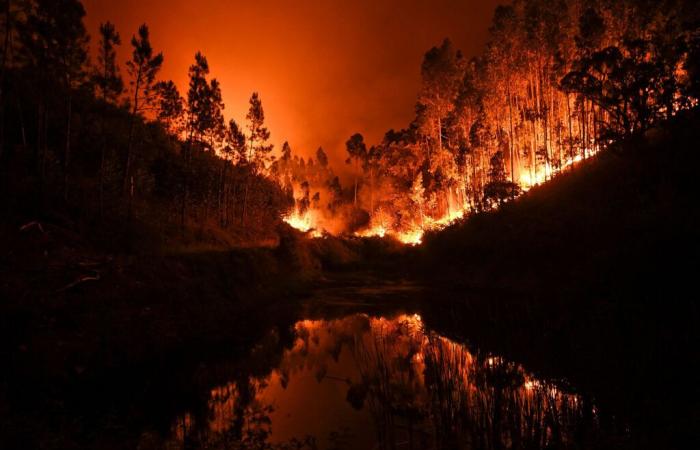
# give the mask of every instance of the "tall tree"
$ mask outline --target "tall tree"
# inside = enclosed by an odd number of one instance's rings
[[[316,158],[322,168],[325,169],[328,167],[328,162],[329,164],[328,158],[326,153],[322,147],[319,147],[316,152]]]
[[[68,178],[71,156],[73,106],[74,91],[84,82],[84,66],[87,61],[87,46],[89,38],[82,22],[86,12],[79,0],[37,0],[27,20],[27,25],[24,35],[24,45],[36,70],[40,70],[44,88],[51,89],[51,84],[58,88],[65,106],[65,121],[63,151],[63,195],[67,198]],[[48,96],[50,92],[44,92],[43,96]],[[44,109],[45,118],[49,117]]]
[[[22,24],[21,21],[26,19],[26,11],[28,7],[25,0],[5,0],[0,3],[0,37],[2,45],[2,49],[0,57],[0,163],[4,152],[5,142],[5,112],[6,86],[8,69],[14,66],[17,36]]]
[[[100,39],[97,60],[97,66],[93,74],[93,80],[98,90],[98,94],[106,104],[109,102],[114,103],[123,90],[123,83],[116,57],[116,48],[121,45],[121,38],[114,25],[110,22],[100,23],[99,32]]]
[[[211,126],[212,120],[211,101],[211,87],[207,79],[209,72],[209,67],[207,59],[201,52],[196,52],[195,61],[189,68],[189,88],[187,96],[187,120],[188,134],[184,157],[183,184],[182,188],[181,221],[182,232],[184,233],[186,224],[190,177],[190,165],[194,144],[201,141]]]
[[[346,150],[348,157],[346,160],[346,164],[354,164],[354,196],[353,205],[357,208],[358,190],[358,186],[359,178],[361,174],[359,169],[360,165],[363,165],[367,159],[368,153],[366,146],[364,142],[364,137],[360,134],[356,132],[346,143]]]
[[[152,94],[156,81],[156,77],[162,66],[164,58],[162,53],[155,54],[150,41],[149,27],[143,23],[139,28],[138,33],[132,37],[131,44],[133,49],[131,58],[127,63],[127,69],[130,76],[131,96],[131,115],[129,127],[123,182],[124,193],[129,195],[129,204],[131,205],[133,195],[132,170],[135,127],[137,122],[137,117],[150,106],[153,100]]]
[[[223,151],[223,166],[221,180],[221,189],[220,193],[221,199],[221,223],[225,228],[228,224],[228,194],[227,174],[230,163],[235,158],[240,158],[245,155],[246,147],[246,138],[240,127],[236,121],[231,119],[228,124],[225,131],[225,143]]]
[[[101,121],[101,127],[100,160],[98,189],[99,201],[99,217],[103,218],[104,206],[104,192],[107,144],[106,129],[106,119],[105,119],[107,104],[115,102],[123,90],[123,82],[116,59],[116,47],[122,44],[120,36],[113,24],[108,21],[99,26],[100,41],[97,60],[98,64],[93,73],[93,80],[103,103],[103,111]]]
[[[449,39],[445,39],[440,47],[435,47],[426,53],[421,67],[422,87],[418,100],[418,122],[424,135],[432,141],[435,152],[440,153],[443,148],[443,121],[454,106],[454,102],[459,91],[460,84],[464,73],[464,62],[461,52],[456,50]],[[429,148],[428,159],[431,160],[431,153]]]
[[[184,114],[184,100],[173,80],[158,82],[155,87],[156,97],[156,102],[157,118],[164,126],[169,133],[177,136],[182,130],[182,121]]]
[[[256,172],[265,170],[267,164],[272,161],[271,153],[274,145],[267,143],[270,138],[270,133],[268,129],[264,124],[265,118],[264,111],[261,100],[258,93],[254,92],[251,97],[249,103],[249,110],[246,116],[248,122],[249,138],[249,156],[248,160],[252,165],[253,170]]]

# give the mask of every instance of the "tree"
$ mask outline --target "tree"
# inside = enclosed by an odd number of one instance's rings
[[[323,169],[326,169],[328,166],[328,158],[323,148],[319,147],[316,152],[316,158],[318,162]]]
[[[103,108],[107,108],[107,104],[114,104],[123,90],[123,82],[116,59],[116,47],[121,45],[121,39],[113,24],[109,22],[105,22],[99,26],[100,36],[98,58],[97,56],[98,65],[93,74],[93,80],[98,90],[98,94],[102,99],[103,103]],[[102,217],[104,208],[104,186],[105,180],[107,141],[106,143],[105,118],[105,113],[103,112],[101,124],[102,141],[100,145],[99,192],[99,216]]]
[[[353,203],[356,208],[357,206],[358,190],[358,180],[360,175],[359,170],[359,166],[365,162],[368,154],[364,139],[362,135],[358,133],[352,135],[348,141],[346,141],[346,150],[348,157],[346,160],[346,164],[354,164],[354,199]]]
[[[26,0],[4,0],[0,5],[0,37],[2,44],[2,52],[0,58],[0,162],[1,164],[5,146],[5,128],[6,90],[7,76],[8,72],[16,66],[16,58],[15,54],[18,50],[17,37],[23,25],[22,21],[26,19],[26,11],[28,7]]]
[[[137,116],[151,105],[153,99],[151,95],[155,85],[156,77],[162,66],[164,59],[162,53],[155,54],[150,42],[149,27],[144,24],[139,27],[138,34],[132,37],[131,44],[133,48],[132,57],[127,63],[127,68],[130,78],[130,84],[132,92],[131,117],[129,127],[126,155],[124,170],[123,191],[129,195],[129,204],[131,205],[133,194],[133,181],[131,177],[131,172],[133,156],[134,135]]]
[[[412,183],[409,195],[410,195],[410,199],[418,209],[420,214],[421,226],[422,228],[424,225],[424,204],[425,200],[424,196],[425,192],[425,189],[423,185],[423,177],[420,171]]]
[[[220,86],[216,78],[208,82],[209,67],[207,58],[199,51],[195,55],[195,63],[189,68],[189,88],[187,98],[188,128],[188,135],[184,158],[185,166],[184,173],[181,218],[183,233],[187,215],[187,203],[189,191],[189,176],[192,153],[196,144],[200,147],[207,146],[214,151],[216,143],[225,139],[225,129],[223,115],[224,108]]]
[[[116,59],[116,49],[121,43],[121,38],[114,25],[110,22],[105,22],[99,26],[100,39],[97,59],[98,65],[93,75],[93,79],[98,90],[98,93],[105,103],[114,103],[118,97],[122,92],[124,87],[123,82]]]
[[[497,151],[490,160],[489,176],[489,180],[484,189],[484,196],[486,201],[491,200],[495,200],[500,205],[509,198],[513,198],[518,192],[519,188],[517,184],[509,182],[505,170],[504,159],[502,151]]]
[[[74,90],[83,83],[85,76],[84,66],[87,61],[87,46],[89,39],[83,23],[85,11],[79,0],[36,0],[33,10],[27,20],[27,26],[23,37],[24,45],[35,68],[42,73],[44,87],[48,88],[56,82],[65,103],[65,126],[63,152],[63,195],[66,200],[68,192],[68,176],[71,158],[73,103]],[[42,95],[49,96],[48,91]]]
[[[249,102],[249,110],[246,116],[249,133],[248,137],[250,145],[249,152],[250,152],[248,160],[252,165],[253,170],[257,172],[265,170],[267,164],[272,161],[271,153],[273,149],[273,145],[268,143],[270,136],[270,132],[264,125],[265,117],[262,102],[257,92],[253,92]]]
[[[440,47],[434,47],[426,53],[421,67],[422,87],[418,100],[418,122],[422,133],[434,142],[436,152],[441,152],[443,148],[443,121],[453,107],[464,72],[464,62],[461,52],[455,50],[450,40],[446,38]],[[429,149],[428,160],[431,160],[431,153]]]
[[[342,188],[339,179],[339,177],[335,176],[328,182],[328,186],[330,193],[330,201],[328,205],[328,208],[334,215],[339,205],[342,203]]]
[[[242,161],[245,157],[246,153],[246,137],[241,128],[235,120],[231,119],[229,122],[226,137],[228,144],[232,150],[232,154],[237,157],[238,161]]]
[[[155,85],[154,89],[156,96],[156,117],[164,126],[169,133],[177,136],[181,130],[182,126],[182,121],[184,114],[184,100],[174,82],[172,80],[159,82]]]
[[[231,119],[226,127],[224,136],[223,159],[223,165],[221,177],[220,197],[221,219],[221,225],[225,227],[228,225],[227,219],[228,217],[228,194],[229,190],[227,186],[227,173],[230,165],[230,161],[237,157],[239,159],[244,157],[246,150],[246,137],[235,120]]]
[[[254,176],[266,169],[266,165],[273,160],[271,153],[273,149],[273,145],[268,143],[270,136],[270,132],[264,125],[265,116],[261,100],[258,93],[254,92],[251,97],[249,103],[249,110],[246,116],[249,132],[248,139],[249,143],[248,154],[246,160],[249,168]],[[244,195],[244,200],[242,220],[245,221],[247,216],[247,210],[251,180],[249,175],[246,180]]]
[[[291,160],[292,155],[292,151],[290,146],[288,142],[286,140],[283,144],[281,152],[281,157],[282,161],[287,162]]]

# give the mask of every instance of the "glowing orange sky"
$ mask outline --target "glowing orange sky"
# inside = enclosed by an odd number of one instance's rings
[[[455,0],[411,1],[387,0],[257,0],[248,2],[217,0],[83,0],[87,13],[88,31],[95,38],[99,22],[109,20],[115,23],[122,36],[121,58],[125,58],[130,50],[129,41],[140,23],[146,22],[150,27],[154,47],[165,54],[165,62],[161,78],[174,80],[184,92],[187,85],[187,70],[197,49],[208,57],[212,73],[222,84],[227,116],[243,123],[250,95],[254,90],[260,92],[273,141],[277,149],[287,139],[296,153],[311,154],[320,144],[329,151],[337,162],[341,160],[345,141],[352,133],[362,132],[370,144],[378,141],[388,129],[405,127],[412,118],[420,77],[420,65],[424,52],[449,36],[469,57],[480,53],[487,37],[487,32],[497,0]]]

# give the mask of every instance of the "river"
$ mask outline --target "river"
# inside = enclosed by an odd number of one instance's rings
[[[279,329],[273,329],[237,361],[205,368],[200,375],[206,388],[197,390],[200,394],[195,407],[181,412],[171,421],[166,438],[145,434],[144,439],[164,443],[167,448],[344,449],[577,448],[583,445],[599,445],[604,438],[594,398],[579,393],[564,380],[542,379],[517,362],[469,344],[450,339],[425,324],[417,307],[404,307],[419,289],[407,283],[377,286],[343,286],[323,289],[306,303],[302,318],[281,334]]]

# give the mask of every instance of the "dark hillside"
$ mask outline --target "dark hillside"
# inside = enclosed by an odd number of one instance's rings
[[[697,322],[699,314],[696,291],[700,213],[696,172],[699,161],[700,121],[696,112],[679,116],[672,122],[621,143],[592,160],[493,213],[479,215],[428,238],[425,247],[418,250],[419,270],[437,289],[426,303],[425,321],[453,335],[476,342],[554,377],[566,377],[616,415],[598,418],[611,429],[630,427],[635,437],[632,448],[683,448],[689,442],[698,442],[698,396],[696,363],[699,359]],[[616,443],[597,443],[603,448]]]
[[[516,201],[494,212],[474,216],[465,222],[428,237],[420,252],[428,267],[440,268],[429,274],[446,277],[452,285],[477,287],[484,283],[514,292],[556,292],[562,294],[582,291],[584,295],[627,296],[632,289],[644,298],[668,297],[670,293],[690,284],[697,255],[696,246],[700,232],[700,210],[698,203],[697,169],[700,158],[698,150],[700,120],[696,112],[679,116],[674,121],[627,140],[550,182],[534,189]]]

